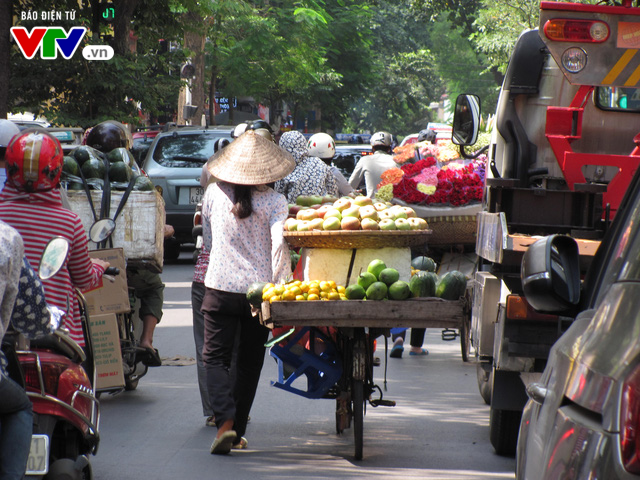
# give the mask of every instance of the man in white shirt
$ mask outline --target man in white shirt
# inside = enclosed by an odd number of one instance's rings
[[[391,154],[392,136],[387,132],[380,131],[373,134],[370,141],[372,148],[373,154],[361,157],[355,167],[349,180],[349,184],[355,189],[359,189],[363,180],[364,180],[366,188],[366,196],[372,198],[374,197],[377,190],[377,185],[380,183],[382,174],[386,171],[397,166]]]

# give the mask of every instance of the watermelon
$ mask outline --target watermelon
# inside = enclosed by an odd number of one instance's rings
[[[153,183],[146,176],[142,175],[141,175],[137,177],[136,178],[135,183],[133,189],[133,190],[140,191],[153,191],[154,187]]]
[[[74,157],[70,156],[63,156],[63,173],[74,176],[79,177],[80,175],[80,168],[77,162]]]
[[[266,284],[265,282],[253,282],[248,288],[246,294],[247,299],[251,305],[257,308],[261,307],[263,289]]]
[[[130,151],[123,147],[119,147],[112,150],[107,154],[108,161],[112,164],[119,162],[123,162],[130,167],[135,163],[134,157]]]
[[[102,153],[97,150],[93,148],[88,146],[82,145],[71,152],[71,153],[77,162],[80,167],[87,161],[91,159],[102,159]]]
[[[111,163],[109,167],[109,180],[112,182],[128,183],[132,176],[132,171],[128,164],[120,161],[119,162]]]
[[[81,171],[85,178],[92,178],[103,179],[105,172],[105,166],[102,159],[95,158],[91,158],[83,163],[81,166]]]
[[[423,297],[434,297],[436,294],[436,285],[438,281],[437,275],[433,272],[417,271],[411,278],[409,285],[412,297],[416,298]]]
[[[446,300],[457,300],[465,294],[467,283],[465,275],[458,271],[451,271],[440,277],[440,278],[436,286],[436,296]]]
[[[436,265],[435,261],[431,258],[426,256],[418,256],[411,260],[411,265],[414,269],[423,271],[436,272]]]

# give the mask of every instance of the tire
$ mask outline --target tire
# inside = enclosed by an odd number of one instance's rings
[[[136,390],[137,387],[139,382],[140,377],[136,375],[134,376],[125,376],[125,391],[132,391]]]
[[[463,362],[468,362],[469,358],[470,344],[470,318],[465,317],[462,322],[461,328],[459,332],[461,345],[462,358]]]
[[[74,461],[68,458],[62,458],[53,462],[48,473],[44,478],[46,480],[82,480],[83,475],[83,471],[76,470]]]
[[[363,440],[364,402],[364,382],[360,380],[353,380],[352,389],[352,405],[354,434],[354,439],[355,459],[360,461],[363,457]]]
[[[486,404],[490,406],[491,400],[493,378],[492,380],[493,368],[489,371],[485,370],[482,363],[478,363],[476,368],[478,387],[481,396]]]
[[[520,423],[522,416],[522,411],[502,410],[491,408],[490,413],[490,441],[495,450],[496,454],[503,456],[515,456]]]

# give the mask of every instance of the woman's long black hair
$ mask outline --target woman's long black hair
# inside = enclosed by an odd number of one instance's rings
[[[253,186],[234,184],[234,205],[231,212],[240,219],[248,218],[252,213],[252,190]]]

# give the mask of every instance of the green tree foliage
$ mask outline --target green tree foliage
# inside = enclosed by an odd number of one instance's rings
[[[159,40],[171,32],[171,16],[162,13],[166,10],[166,2],[159,0],[152,2],[145,2],[145,6],[135,10],[132,16],[134,32],[138,38],[136,54],[126,50],[108,61],[86,61],[81,52],[83,45],[122,44],[122,39],[113,38],[113,26],[95,21],[99,13],[99,4],[98,0],[79,2],[51,0],[35,2],[15,2],[14,9],[18,19],[17,25],[25,26],[29,31],[32,27],[53,25],[67,28],[84,25],[92,29],[71,59],[44,60],[37,57],[27,60],[15,46],[11,50],[11,73],[9,86],[10,110],[15,112],[26,111],[44,115],[53,125],[91,126],[106,119],[116,119],[134,124],[138,122],[138,106],[153,114],[164,112],[167,107],[174,111],[180,82],[178,71],[184,57],[180,50],[161,52]],[[75,20],[57,20],[49,22],[20,20],[20,11],[53,11],[65,11],[76,10]],[[120,34],[129,36],[129,29]],[[150,8],[150,3],[154,3],[156,8]],[[149,22],[155,15],[155,22]]]

